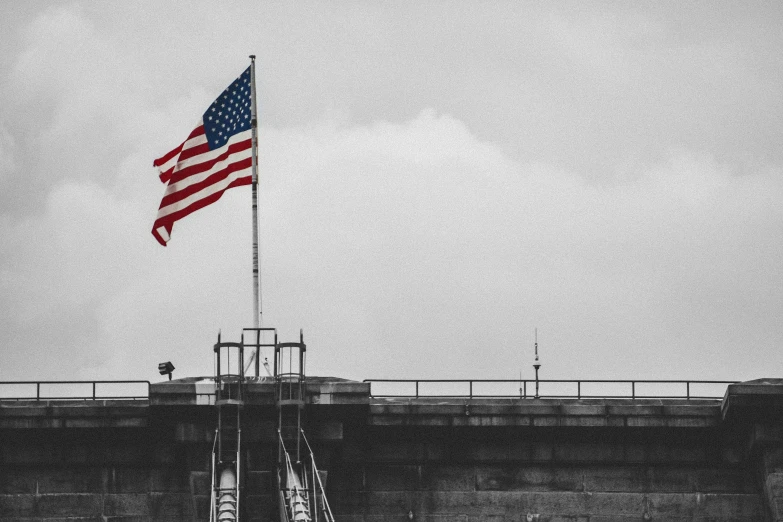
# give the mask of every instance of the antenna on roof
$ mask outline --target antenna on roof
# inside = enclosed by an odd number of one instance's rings
[[[535,355],[534,362],[533,366],[535,370],[535,397],[536,399],[540,398],[539,391],[539,378],[538,373],[541,366],[539,359],[538,349],[537,334],[537,327],[534,330],[534,351]]]

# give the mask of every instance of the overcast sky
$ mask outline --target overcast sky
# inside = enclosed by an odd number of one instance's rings
[[[0,379],[158,379],[157,362],[172,360],[176,377],[212,374],[211,347],[221,329],[225,340],[238,340],[242,328],[252,326],[250,188],[232,189],[217,203],[178,222],[166,249],[149,234],[163,191],[151,162],[183,140],[211,102],[257,56],[261,242],[264,326],[277,327],[282,341],[296,340],[301,327],[308,345],[308,373],[357,378],[531,378],[533,331],[538,327],[543,378],[736,379],[783,376],[783,2],[231,2],[229,8],[191,0],[184,2],[2,2],[0,10]]]

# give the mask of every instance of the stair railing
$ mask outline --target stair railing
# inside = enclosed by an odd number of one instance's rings
[[[301,430],[301,434],[309,452],[313,476],[314,476],[313,489],[314,497],[313,502],[316,502],[317,498],[317,494],[315,488],[316,480],[318,485],[318,490],[321,495],[321,502],[322,506],[321,508],[328,522],[335,522],[334,516],[331,510],[326,494],[325,489],[318,473],[317,467],[315,462],[314,453],[303,430]],[[316,515],[318,510],[316,508]]]

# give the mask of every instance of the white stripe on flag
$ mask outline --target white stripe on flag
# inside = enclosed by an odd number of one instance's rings
[[[244,169],[232,173],[226,178],[217,183],[212,184],[205,187],[201,190],[185,198],[160,209],[156,219],[160,219],[170,214],[183,209],[200,200],[204,199],[217,192],[225,190],[231,183],[237,179],[249,176],[244,172],[248,169]],[[249,149],[243,159],[251,156],[251,152]],[[233,164],[235,161],[235,154],[229,159]]]
[[[172,177],[176,176],[176,173],[186,168],[206,162],[214,159],[225,153],[230,145],[251,139],[252,135],[250,130],[237,134],[231,137],[226,144],[222,147],[213,151],[206,152],[179,162],[173,172]],[[239,153],[235,153],[228,157],[232,157]],[[185,148],[183,148],[181,155],[185,152]],[[204,136],[204,142],[206,142],[206,138]],[[167,194],[172,193],[167,190]],[[181,180],[179,183],[186,180]]]
[[[211,169],[200,173],[191,175],[175,183],[169,183],[165,192],[164,197],[180,191],[194,184],[200,183],[216,172],[223,169],[229,164],[237,162],[252,157],[252,149],[248,149],[234,153],[224,160],[216,163]],[[204,156],[204,155],[198,157],[200,158]]]
[[[158,227],[156,230],[163,240],[167,243],[170,239],[170,237],[165,227]]]

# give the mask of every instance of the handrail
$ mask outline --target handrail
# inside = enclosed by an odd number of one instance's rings
[[[593,398],[658,399],[720,399],[724,395],[693,395],[692,385],[730,385],[740,381],[694,380],[620,380],[598,379],[566,380],[542,379],[432,379],[366,379],[362,382],[370,383],[370,396],[378,398],[422,398],[426,397],[437,398],[515,398],[532,399],[536,398],[585,399]],[[486,393],[477,393],[475,384],[502,383],[519,385],[519,393],[510,394]],[[468,391],[461,393],[422,393],[422,384],[438,384],[468,384]],[[396,394],[372,393],[373,383],[406,384],[414,384],[412,393]],[[684,385],[684,393],[672,394],[639,394],[639,385]],[[583,384],[598,385],[629,385],[630,389],[628,393],[620,394],[595,393],[591,394],[584,393]],[[575,393],[542,393],[540,387],[546,384],[567,385],[575,386]]]
[[[43,381],[0,381],[0,387],[11,386],[28,386],[35,385],[35,395],[30,394],[26,396],[3,396],[0,391],[0,400],[13,400],[17,401],[28,400],[34,400],[38,401],[47,400],[143,400],[149,398],[150,381],[144,380],[76,380],[62,381],[47,380]],[[97,392],[97,385],[122,385],[125,384],[146,384],[146,395],[99,395]],[[86,385],[91,385],[91,395],[41,395],[41,386],[44,385]]]

